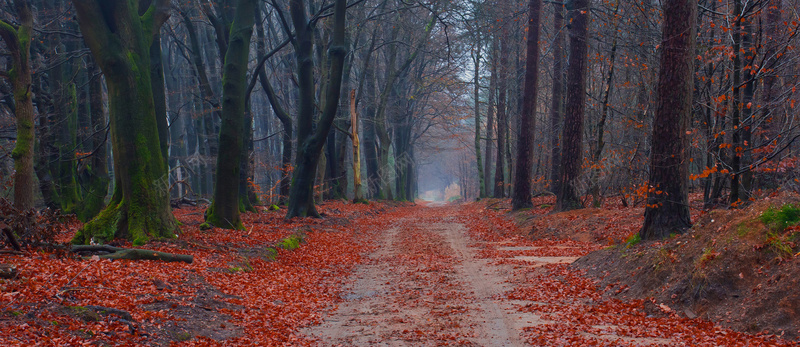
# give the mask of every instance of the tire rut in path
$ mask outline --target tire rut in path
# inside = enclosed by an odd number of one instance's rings
[[[307,328],[303,333],[318,340],[321,345],[376,346],[411,346],[439,344],[443,342],[453,342],[464,345],[493,346],[523,346],[520,335],[523,326],[542,323],[535,314],[519,312],[508,302],[501,301],[499,297],[505,290],[505,276],[510,270],[491,264],[485,259],[479,259],[474,248],[470,247],[466,227],[454,220],[435,217],[434,210],[419,216],[402,220],[393,227],[380,234],[379,248],[371,255],[368,262],[357,269],[342,296],[344,300],[320,325]]]

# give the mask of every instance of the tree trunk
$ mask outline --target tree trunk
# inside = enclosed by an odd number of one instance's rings
[[[475,120],[474,147],[476,155],[476,161],[478,173],[478,179],[479,183],[478,188],[478,196],[481,198],[485,197],[485,182],[484,171],[482,163],[481,148],[480,141],[481,137],[480,96],[480,67],[482,43],[480,30],[476,30],[476,39],[473,59],[474,69],[474,114]]]
[[[499,75],[497,82],[498,87],[497,118],[497,152],[495,166],[494,189],[493,197],[497,198],[501,198],[505,197],[505,162],[507,131],[508,122],[506,108],[508,60],[507,56],[508,44],[508,23],[505,23],[502,30],[502,35],[500,41],[500,51],[497,52],[500,57]],[[493,57],[497,60],[497,54]]]
[[[360,142],[358,132],[358,116],[356,108],[356,103],[355,90],[352,90],[350,96],[351,127],[353,154],[353,167],[354,189],[354,197],[353,202],[357,203],[365,201],[361,192],[361,185],[362,187],[361,177]]]
[[[144,16],[139,16],[135,3],[110,3],[99,0],[73,0],[80,28],[86,42],[106,78],[109,96],[111,136],[114,156],[115,190],[111,203],[96,217],[79,230],[73,239],[74,243],[106,242],[116,237],[129,239],[136,245],[145,244],[150,238],[173,237],[179,230],[169,205],[167,170],[162,157],[150,78],[150,72],[149,50],[154,34],[168,17],[168,0],[159,0],[152,4]]]
[[[564,7],[563,3],[558,3],[554,2],[554,12],[553,29],[556,34],[553,45],[553,67],[552,98],[550,114],[550,135],[551,157],[550,190],[555,194],[559,193],[561,150],[559,142],[561,126],[564,110],[564,53],[565,35],[564,20],[563,13]]]
[[[256,0],[239,0],[236,9],[230,32],[224,63],[222,111],[222,121],[219,137],[219,154],[217,158],[215,184],[213,201],[206,212],[206,221],[215,226],[228,229],[243,229],[240,214],[240,201],[239,186],[245,124],[245,91],[247,87],[247,76],[250,40],[252,35],[256,8]]]
[[[541,0],[529,0],[529,19],[527,37],[527,53],[525,73],[523,105],[521,114],[518,141],[517,155],[512,202],[512,208],[516,210],[532,207],[531,182],[531,176],[536,117],[536,103],[538,94],[537,81],[538,83],[539,37],[541,9]]]
[[[583,207],[578,186],[582,162],[582,144],[586,90],[586,86],[588,39],[588,22],[589,0],[575,0],[569,9],[570,15],[570,28],[569,65],[567,75],[567,102],[562,139],[562,158],[556,208],[560,211],[567,211]]]
[[[298,151],[291,185],[288,210],[286,218],[311,216],[318,217],[319,215],[314,204],[313,195],[314,180],[318,162],[324,144],[337,112],[342,76],[347,49],[345,38],[345,28],[346,0],[336,0],[334,7],[334,19],[332,40],[329,48],[330,70],[328,77],[322,114],[314,130],[313,127],[314,103],[313,50],[312,36],[302,0],[290,0],[291,17],[295,30],[295,48],[296,52],[298,81],[300,96],[297,121],[298,139]]]
[[[691,226],[688,199],[688,137],[685,132],[689,125],[692,107],[694,72],[695,43],[697,0],[667,0],[664,5],[664,19],[658,88],[657,105],[653,128],[653,135],[649,181],[648,201],[645,211],[645,221],[640,233],[641,239],[655,239],[666,238],[672,233],[682,233]]]
[[[14,181],[14,207],[21,211],[29,210],[35,207],[34,184],[34,170],[33,161],[35,138],[35,131],[34,122],[35,118],[32,100],[32,81],[30,61],[30,52],[33,17],[27,0],[15,0],[14,5],[20,25],[16,29],[10,25],[0,20],[0,34],[11,57],[11,71],[9,71],[12,86],[17,130],[17,137],[15,146],[12,152],[15,172]]]
[[[494,190],[494,177],[492,173],[492,168],[495,164],[493,158],[494,150],[494,140],[492,136],[497,137],[495,131],[495,103],[497,72],[497,55],[499,54],[498,41],[496,38],[492,38],[491,66],[490,81],[489,85],[487,103],[487,122],[485,144],[485,148],[486,158],[484,162],[484,174],[486,177],[485,196],[493,196]]]

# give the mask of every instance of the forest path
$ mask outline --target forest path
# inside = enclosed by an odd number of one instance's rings
[[[514,307],[514,302],[502,300],[501,296],[508,288],[507,278],[513,271],[507,266],[490,264],[491,259],[481,258],[468,233],[467,227],[452,216],[452,207],[431,207],[420,209],[411,216],[400,220],[391,228],[379,234],[379,247],[370,257],[369,261],[357,269],[343,295],[344,302],[320,325],[307,328],[304,332],[324,345],[374,346],[428,345],[446,342],[464,345],[495,346],[523,346],[522,327],[543,323],[537,314],[521,312]]]
[[[449,344],[473,346],[521,346],[540,343],[526,338],[526,329],[536,328],[550,331],[559,337],[548,342],[561,345],[559,336],[603,344],[651,345],[671,343],[668,339],[634,337],[615,333],[623,326],[599,325],[568,331],[552,331],[550,327],[564,328],[571,325],[569,309],[546,299],[540,301],[518,300],[513,293],[526,288],[532,278],[539,276],[558,277],[557,270],[578,258],[574,254],[583,252],[579,245],[569,244],[565,245],[533,246],[507,238],[476,240],[468,228],[476,228],[475,219],[467,225],[468,216],[457,206],[419,207],[377,236],[378,248],[363,265],[358,267],[342,295],[343,301],[323,319],[322,324],[306,328],[301,332],[324,346],[423,346]],[[539,290],[536,297],[561,297],[563,291],[554,289],[552,293]],[[567,298],[582,310],[586,309],[580,298]],[[477,228],[493,229],[488,220],[482,220]]]

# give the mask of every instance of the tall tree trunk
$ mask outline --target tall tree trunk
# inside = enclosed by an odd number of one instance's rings
[[[337,111],[347,47],[345,40],[345,28],[346,0],[336,0],[334,7],[334,19],[332,40],[329,48],[330,70],[325,86],[326,90],[322,113],[315,130],[313,127],[314,103],[313,48],[312,34],[302,0],[290,0],[291,17],[295,30],[295,45],[297,64],[298,83],[300,91],[298,115],[298,150],[295,169],[293,175],[288,210],[286,218],[311,216],[318,217],[319,215],[314,204],[313,193],[314,180],[319,158]]]
[[[116,237],[129,239],[136,245],[140,245],[155,237],[174,237],[179,228],[168,203],[168,190],[167,169],[162,157],[150,78],[150,70],[149,49],[155,34],[168,16],[168,0],[155,1],[143,17],[138,15],[136,2],[112,3],[100,0],[73,0],[80,28],[86,42],[106,78],[109,96],[111,136],[114,156],[115,191],[110,203],[100,214],[78,231],[73,240],[74,243],[106,242]]]
[[[15,28],[0,19],[0,34],[11,57],[11,69],[8,76],[11,80],[17,131],[17,137],[15,146],[12,152],[15,172],[14,181],[14,207],[23,211],[34,208],[34,176],[33,153],[35,141],[34,112],[32,100],[32,81],[30,61],[30,52],[32,33],[33,17],[27,0],[15,0],[14,5],[19,23],[19,27]]]
[[[206,213],[206,220],[209,224],[228,229],[244,229],[240,216],[240,197],[239,190],[241,164],[245,126],[245,91],[247,87],[246,77],[248,68],[249,48],[254,24],[256,5],[256,0],[239,0],[236,9],[230,32],[224,63],[222,111],[222,121],[219,137],[220,148],[216,166],[216,177],[213,200]]]
[[[495,102],[497,74],[497,56],[499,53],[498,40],[493,37],[492,42],[490,82],[489,85],[487,103],[487,124],[485,146],[486,159],[484,162],[484,173],[486,177],[486,182],[492,182],[492,184],[487,183],[485,187],[485,196],[493,196],[494,192],[494,177],[492,173],[492,168],[495,164],[493,159],[494,151],[494,142],[493,135],[496,139],[495,124]]]
[[[538,82],[539,39],[541,8],[541,0],[529,0],[529,19],[527,37],[527,53],[525,73],[523,105],[521,114],[518,141],[517,155],[512,202],[512,208],[516,210],[532,207],[531,182],[531,176],[536,117],[536,102],[538,94],[537,82]]]
[[[508,60],[507,56],[508,48],[508,27],[509,23],[505,23],[502,30],[502,35],[500,41],[500,51],[498,51],[500,57],[499,76],[497,82],[498,87],[497,118],[497,151],[495,167],[494,188],[494,198],[501,198],[505,197],[505,155],[507,150],[506,145],[508,121],[506,116],[507,114],[506,100],[507,92]]]
[[[690,121],[693,91],[697,0],[667,0],[664,5],[663,35],[658,84],[657,108],[654,120],[648,195],[644,224],[639,234],[642,239],[656,239],[668,237],[672,233],[682,233],[691,226],[688,199],[688,137],[685,133]]]
[[[588,22],[589,0],[575,0],[570,5],[570,26],[569,65],[567,75],[567,102],[562,139],[562,158],[556,209],[562,211],[577,209],[583,207],[577,185],[580,174],[582,162],[582,144],[586,90],[586,86],[588,39]]]
[[[550,190],[555,194],[559,191],[561,152],[560,144],[561,126],[564,110],[564,63],[565,59],[564,55],[565,33],[563,12],[564,8],[563,3],[554,2],[554,13],[553,28],[555,35],[553,46],[553,67],[552,98],[550,114],[550,132],[551,160],[550,183]]]
[[[474,116],[475,122],[474,145],[476,156],[476,161],[478,173],[478,179],[479,183],[478,188],[478,196],[481,198],[485,197],[485,183],[484,170],[482,165],[481,146],[480,142],[481,136],[480,97],[480,67],[482,43],[482,39],[480,31],[476,29],[476,40],[473,58],[474,70],[474,92],[473,96],[474,100]]]

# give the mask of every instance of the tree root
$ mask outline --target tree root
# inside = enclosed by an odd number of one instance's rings
[[[193,255],[186,255],[160,252],[151,250],[137,249],[129,249],[121,248],[105,245],[73,245],[70,250],[74,253],[79,253],[83,255],[86,253],[105,253],[98,255],[100,259],[106,259],[150,260],[156,260],[168,262],[175,262],[179,261],[187,263],[193,263]]]

